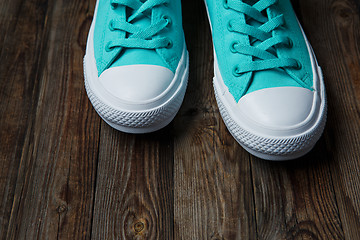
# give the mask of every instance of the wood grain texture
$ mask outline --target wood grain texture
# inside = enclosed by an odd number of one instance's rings
[[[1,236],[7,239],[53,239],[57,238],[80,239],[90,235],[92,207],[100,122],[95,113],[89,106],[82,81],[82,57],[85,38],[79,39],[80,28],[84,27],[86,32],[89,24],[86,12],[89,7],[84,1],[81,5],[71,1],[27,1],[19,4],[18,20],[15,27],[15,35],[20,37],[9,38],[6,42],[3,49],[4,58],[16,56],[16,59],[6,62],[4,72],[15,74],[13,81],[5,78],[1,83],[17,84],[12,92],[2,88],[5,94],[17,98],[12,100],[23,107],[26,112],[25,119],[21,118],[6,120],[10,124],[18,124],[17,119],[27,127],[22,137],[22,144],[9,142],[20,149],[13,158],[17,161],[14,181],[4,186],[15,189],[12,204],[6,204],[7,211],[11,210],[9,216],[8,225],[2,227]],[[5,133],[1,135],[9,139],[9,128],[1,128]],[[9,112],[1,116],[13,117],[11,110],[5,109]],[[4,156],[5,162],[12,164],[10,156]],[[18,114],[17,106],[13,114]],[[14,147],[6,146],[8,150]],[[4,154],[9,152],[3,149]]]
[[[259,236],[260,239],[320,239],[324,236],[328,239],[343,239],[343,232],[334,194],[333,183],[332,185],[330,170],[326,163],[326,158],[320,153],[325,146],[320,142],[317,147],[319,153],[316,151],[305,157],[290,163],[276,163],[276,164],[265,162],[259,159],[253,159],[252,164],[254,183],[256,213]]]
[[[0,100],[1,104],[0,113],[0,163],[2,167],[0,169],[0,202],[1,215],[0,222],[0,237],[4,239],[8,230],[10,216],[12,212],[15,193],[16,184],[24,175],[18,173],[19,166],[21,162],[23,148],[26,148],[28,144],[27,137],[32,134],[31,127],[34,116],[33,112],[36,107],[36,100],[38,96],[39,86],[37,79],[40,73],[38,66],[41,60],[41,54],[44,48],[45,42],[44,36],[46,35],[44,28],[47,11],[46,7],[37,10],[37,6],[45,1],[21,3],[23,1],[5,1],[1,8],[0,26],[2,34],[0,34],[0,56],[3,61],[0,65]]]
[[[311,13],[309,20],[309,27],[318,24],[317,31],[313,30],[314,34],[309,37],[317,51],[318,59],[322,64],[325,74],[328,98],[329,98],[328,123],[325,135],[327,146],[328,161],[334,184],[334,189],[341,218],[344,233],[347,239],[360,239],[360,229],[359,225],[360,219],[360,153],[359,149],[360,143],[360,64],[360,23],[359,19],[360,13],[360,1],[352,0],[338,1],[320,1],[316,6],[317,12],[311,11],[314,7],[309,4],[304,5],[304,11]]]
[[[100,144],[100,153],[99,158],[96,190],[96,196],[94,206],[93,228],[92,235],[95,239],[173,239],[174,232],[173,211],[174,203],[173,190],[173,152],[172,135],[169,133],[171,126],[169,126],[163,130],[153,134],[143,135],[133,135],[116,132],[104,123],[102,126],[102,132]]]
[[[223,123],[219,112],[217,108],[212,85],[213,67],[212,45],[210,32],[204,5],[201,1],[194,3],[184,2],[183,8],[189,11],[184,18],[184,25],[190,54],[191,64],[188,90],[182,107],[174,123],[176,133],[174,145],[175,157],[174,167],[175,197],[175,219],[176,239],[239,239],[256,237],[255,220],[249,158],[248,154],[232,139]],[[198,16],[195,22],[192,16]],[[241,182],[241,187],[237,184]]]
[[[92,19],[95,1],[33,0],[0,0],[0,165],[0,239],[216,239],[360,239],[360,0],[292,0],[293,5],[323,69],[328,98],[328,120],[324,135],[310,154],[296,161],[277,163],[264,161],[250,155],[237,144],[225,127],[216,104],[212,85],[213,69],[213,55],[211,35],[203,1],[183,1],[183,22],[190,59],[190,71],[189,84],[182,107],[172,123],[161,131],[144,135],[130,135],[113,130],[99,118],[87,98],[83,83],[82,59],[84,54],[87,35]]]

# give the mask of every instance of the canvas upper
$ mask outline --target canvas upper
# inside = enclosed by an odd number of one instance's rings
[[[218,65],[224,83],[237,103],[245,95],[259,90],[277,87],[297,87],[305,89],[309,91],[313,91],[313,72],[309,53],[304,36],[300,27],[293,9],[289,0],[206,0],[210,20],[212,29],[214,47]]]
[[[136,0],[99,0],[95,21],[94,38],[94,53],[99,77],[106,70],[113,67],[141,64],[155,65],[165,67],[174,73],[175,72],[184,49],[184,37],[182,29],[181,6],[180,0],[150,0],[144,1]]]

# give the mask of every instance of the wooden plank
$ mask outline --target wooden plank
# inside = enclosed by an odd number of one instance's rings
[[[175,239],[256,239],[255,219],[252,190],[251,174],[248,154],[242,149],[230,135],[221,119],[216,103],[212,86],[213,68],[212,45],[210,31],[204,6],[201,1],[191,2],[183,1],[184,17],[184,25],[190,57],[190,73],[188,89],[181,109],[174,122],[175,136],[174,144],[175,158],[174,168],[175,210]]]
[[[329,115],[325,134],[310,154],[296,161],[283,163],[268,162],[252,157],[240,147],[225,128],[217,108],[212,87],[213,65],[211,35],[202,1],[183,1],[184,24],[190,57],[190,72],[189,85],[182,108],[172,124],[161,131],[145,135],[133,135],[117,132],[100,120],[87,99],[83,85],[82,62],[88,31],[96,1],[0,0],[0,56],[2,60],[0,67],[0,172],[0,239],[265,239],[360,239],[360,118],[359,114],[360,90],[360,26],[359,0],[346,0],[292,1],[324,72],[329,102]]]
[[[138,135],[125,134],[113,129],[103,122],[101,130],[101,137],[94,211],[92,237],[96,239],[173,239],[174,230],[173,203],[173,137],[171,133],[171,125],[162,130],[152,134]]]
[[[359,64],[357,47],[354,41],[359,33],[350,32],[345,39],[336,34],[336,29],[330,29],[337,25],[330,20],[336,17],[336,7],[344,8],[350,1],[338,1],[332,5],[329,1],[303,1],[295,3],[295,6],[299,6],[298,12],[306,33],[312,43],[320,64],[323,68],[329,101],[329,118],[324,136],[311,153],[303,158],[293,162],[275,164],[262,161],[254,158],[252,164],[255,194],[255,203],[257,211],[257,224],[260,238],[271,239],[295,238],[312,239],[359,239],[359,226],[358,209],[359,176],[354,177],[355,173],[359,173],[359,138],[359,118],[355,112],[345,112],[352,110],[345,106],[353,106],[358,107],[358,102],[354,103],[354,99],[358,98],[351,89],[351,84],[345,83],[346,79],[339,77],[344,74],[341,69],[343,63],[349,62],[343,57],[343,53],[339,48],[339,44],[354,47],[347,56]],[[343,149],[338,148],[331,143],[335,140],[345,141],[339,144]],[[354,16],[350,19],[355,19],[358,14],[353,11]],[[359,30],[355,25],[348,28]],[[345,178],[347,182],[338,183]],[[348,159],[346,163],[339,159]],[[349,22],[357,24],[355,20]],[[359,68],[355,67],[357,73]],[[349,12],[348,8],[344,11]]]
[[[338,210],[330,171],[327,161],[326,148],[324,139],[323,138],[313,151],[307,156],[291,162],[279,163],[267,162],[260,159],[252,158],[252,166],[254,182],[256,214],[258,234],[260,239],[343,239],[344,235]]]
[[[27,65],[27,54],[19,55],[18,59],[25,57],[24,69],[38,67],[37,74],[28,79],[19,76],[25,86],[35,84],[37,90],[36,101],[32,108],[31,121],[26,133],[24,146],[21,153],[18,174],[9,225],[7,229],[6,239],[80,239],[89,238],[91,231],[92,206],[94,195],[100,120],[92,109],[86,96],[83,84],[82,60],[86,38],[86,34],[80,34],[88,31],[91,19],[88,10],[94,8],[94,2],[89,6],[89,2],[65,1],[24,1],[21,13],[30,18],[35,17],[35,23],[42,19],[37,19],[36,15],[46,12],[43,24],[39,26],[35,25],[33,21],[18,23],[30,27],[22,29],[34,39],[21,39],[21,43],[7,46],[15,48],[23,45],[24,51],[28,50],[27,45],[33,46],[32,41],[39,39],[44,45],[35,50],[40,54],[38,65]],[[39,36],[35,35],[37,28],[45,32]]]
[[[39,87],[37,80],[39,73],[39,66],[42,52],[46,41],[44,27],[46,20],[47,9],[45,1],[29,2],[23,3],[23,1],[2,1],[0,13],[0,59],[2,59],[0,66],[0,158],[0,239],[4,239],[7,231],[15,192],[15,188],[18,177],[18,170],[21,158],[23,147],[29,143],[25,139],[31,130],[32,120],[34,116],[33,111],[35,110]],[[44,4],[42,8],[37,7],[40,4]]]
[[[360,22],[359,1],[354,0],[332,1],[318,1],[314,7],[313,1],[305,1],[302,6],[302,12],[307,12],[309,17],[303,19],[309,30],[313,33],[310,37],[318,57],[319,62],[323,65],[329,103],[327,130],[325,134],[327,149],[329,168],[332,174],[337,203],[340,213],[343,230],[346,239],[360,239],[360,136],[360,118],[359,114],[360,104],[360,27]]]
[[[2,0],[1,2],[0,15],[0,32],[2,33],[0,36],[0,55],[5,44],[4,41],[7,36],[12,36],[14,30],[17,24],[17,20],[22,17],[23,18],[25,18],[29,17],[25,14],[17,16],[18,12],[21,7],[21,1],[17,0],[11,1],[13,0]],[[41,19],[43,16],[40,14],[37,16]],[[18,17],[17,19],[16,16]]]

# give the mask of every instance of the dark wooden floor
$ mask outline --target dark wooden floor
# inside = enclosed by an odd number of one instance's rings
[[[203,3],[199,0],[183,1],[184,25],[191,62],[189,84],[183,105],[175,120],[167,128],[152,134],[135,136],[115,131],[100,119],[89,102],[84,89],[82,63],[87,35],[96,1],[64,0],[0,0],[0,239],[195,239],[360,239],[360,0],[296,0],[293,4],[323,68],[329,103],[328,120],[324,135],[310,154],[296,161],[281,163],[267,162],[251,156],[238,145],[226,129],[218,111],[212,87],[213,61],[211,37]]]

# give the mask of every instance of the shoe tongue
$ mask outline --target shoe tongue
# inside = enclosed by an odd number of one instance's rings
[[[286,86],[301,87],[297,82],[292,79],[285,70],[279,68],[277,69],[272,69],[264,71],[258,71],[253,73],[252,76],[251,84],[248,89],[247,93],[253,92],[261,89],[275,87],[282,87]],[[255,27],[259,27],[263,24],[251,18],[247,19],[247,24]],[[260,41],[249,37],[252,46],[257,46],[262,42]],[[244,0],[244,2],[250,5],[256,4],[257,0]],[[275,55],[276,55],[276,49],[273,47],[267,50],[267,51]],[[264,16],[268,16],[270,11],[264,11]],[[258,61],[260,59],[254,59],[254,61]]]
[[[122,50],[121,56],[111,65],[115,67],[118,66],[131,65],[142,64],[146,64],[164,66],[164,62],[155,50],[143,49],[138,49],[126,48]],[[151,15],[140,14],[140,15],[131,21],[130,23],[142,29],[148,28],[151,24],[151,18],[150,20]],[[133,14],[137,11],[127,8],[126,11],[126,15],[127,19]],[[147,0],[142,0],[143,3]],[[125,37],[129,37],[128,35]]]

